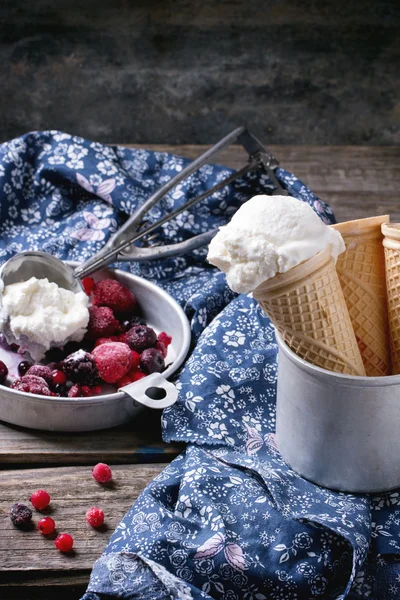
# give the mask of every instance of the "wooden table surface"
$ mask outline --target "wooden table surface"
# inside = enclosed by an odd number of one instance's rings
[[[0,472],[0,599],[49,600],[57,594],[58,599],[78,600],[86,588],[91,567],[102,552],[113,529],[144,487],[183,447],[177,444],[168,445],[161,442],[160,415],[152,413],[144,413],[133,423],[106,431],[83,434],[66,434],[32,431],[0,423],[0,460],[2,468]],[[297,175],[318,195],[331,203],[335,210],[338,221],[389,213],[393,221],[400,220],[400,149],[396,147],[331,147],[281,146],[271,148],[283,166]],[[48,489],[52,497],[52,514],[60,531],[69,531],[75,537],[75,553],[71,556],[63,555],[55,549],[52,542],[36,531],[22,532],[13,527],[8,516],[9,506],[18,501],[27,502],[32,491],[40,488]],[[98,485],[91,476],[91,466],[100,461],[109,463],[113,468],[115,485],[110,488]],[[85,524],[84,513],[92,505],[102,506],[106,516],[106,527],[99,532]],[[234,167],[242,165],[246,157],[241,148],[233,147],[220,154],[219,162]],[[205,148],[198,146],[158,146],[152,148],[192,157],[197,156]]]

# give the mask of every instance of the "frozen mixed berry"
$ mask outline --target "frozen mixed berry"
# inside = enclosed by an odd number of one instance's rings
[[[26,361],[21,361],[18,365],[18,372],[20,376],[24,376],[31,367],[33,366],[31,362],[24,360]]]
[[[131,369],[126,375],[119,380],[116,384],[118,388],[121,388],[134,382],[139,380],[146,376],[140,369],[136,368],[135,369]]]
[[[60,369],[56,369],[52,371],[53,386],[61,385],[65,385],[66,381],[66,377],[63,371],[59,370]]]
[[[68,390],[67,386],[60,384],[58,384],[54,386],[54,393],[59,397],[67,397],[68,395]]]
[[[97,339],[94,345],[94,347],[96,347],[102,344],[111,342],[122,341],[118,338],[120,338],[120,336],[112,336],[108,337],[104,337]]]
[[[11,384],[11,388],[22,392],[35,394],[47,396],[51,396],[52,394],[46,381],[41,377],[33,375],[24,375],[24,376],[16,380]]]
[[[3,384],[5,381],[8,375],[8,369],[4,362],[2,361],[0,361],[0,384]]]
[[[96,507],[90,507],[87,512],[85,516],[86,520],[92,527],[96,528],[101,527],[102,524],[103,526],[104,520],[104,513],[100,508]]]
[[[89,296],[92,294],[95,284],[93,278],[91,277],[87,277],[82,280],[82,285],[86,294]]]
[[[74,542],[72,537],[70,534],[66,533],[60,533],[62,534],[58,535],[54,541],[54,544],[59,551],[64,552],[68,552],[72,550]]]
[[[131,369],[132,359],[131,351],[128,345],[118,342],[111,342],[100,345],[93,350],[93,357],[101,379],[107,383],[114,383],[120,379]]]
[[[105,279],[95,284],[93,292],[93,305],[98,306],[105,306],[111,308],[116,314],[124,314],[132,312],[136,306],[136,298],[130,290],[117,281],[112,279]]]
[[[140,353],[144,350],[148,348],[154,347],[157,341],[157,336],[154,330],[147,326],[142,325],[138,325],[133,327],[128,331],[126,335],[127,343],[131,349],[136,351]]]
[[[28,370],[25,375],[40,377],[44,379],[48,385],[48,386],[52,386],[53,384],[53,378],[52,371],[48,366],[40,365],[32,365]]]
[[[68,390],[68,397],[89,397],[101,394],[101,385],[90,386],[75,384]]]
[[[54,520],[50,517],[45,517],[38,522],[38,528],[40,532],[44,535],[48,535],[54,532],[55,528],[55,524]]]
[[[88,337],[93,340],[104,337],[108,337],[118,332],[119,332],[120,326],[119,322],[115,317],[111,308],[103,306],[93,306],[89,308],[89,315],[90,315],[87,332]]]
[[[108,483],[112,478],[112,472],[110,468],[107,464],[103,463],[98,463],[93,467],[92,472],[94,479],[100,483]]]
[[[30,501],[34,507],[38,510],[42,510],[48,506],[50,502],[50,495],[44,490],[39,490],[35,492],[30,496]]]
[[[147,324],[145,320],[142,316],[138,315],[135,315],[126,320],[122,321],[121,326],[123,331],[126,332],[130,330],[133,327],[137,325],[147,325]]]
[[[172,341],[172,337],[170,336],[165,332],[161,332],[158,336],[158,341],[165,345],[168,348]]]
[[[68,392],[68,397],[72,398],[77,397],[82,397],[82,386],[78,384],[75,384],[71,386]]]
[[[148,348],[142,352],[141,357],[140,367],[143,372],[149,374],[156,372],[162,372],[165,368],[165,364],[164,359],[160,351],[155,348]]]
[[[23,528],[29,526],[31,523],[32,516],[32,512],[29,507],[22,503],[16,503],[11,506],[10,511],[10,517],[12,522],[15,526]]]
[[[87,385],[96,385],[99,381],[99,375],[93,355],[83,350],[78,350],[78,351],[66,357],[63,363],[63,371],[67,379],[75,383]]]
[[[158,350],[164,359],[166,358],[168,351],[167,347],[161,342],[159,341],[157,341],[155,348]]]
[[[137,352],[135,350],[131,350],[131,354],[132,360],[131,369],[133,370],[139,368],[140,363],[141,359],[141,355]]]

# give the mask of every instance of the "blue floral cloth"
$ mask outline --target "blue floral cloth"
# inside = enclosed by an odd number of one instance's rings
[[[301,478],[283,462],[275,445],[276,344],[271,324],[250,296],[232,294],[223,275],[205,261],[206,249],[197,250],[186,256],[141,264],[125,263],[119,266],[159,284],[182,304],[191,323],[193,338],[192,352],[177,379],[179,402],[162,414],[164,440],[188,441],[187,449],[149,484],[114,532],[102,557],[95,564],[84,600],[108,600],[116,598],[152,600],[183,599],[254,600],[351,599],[392,600],[400,598],[400,492],[373,497],[340,493],[324,489]],[[152,192],[184,168],[188,160],[169,154],[104,145],[56,131],[32,132],[0,146],[0,258],[2,262],[23,249],[44,250],[64,259],[84,260],[100,249],[114,232]],[[226,187],[163,226],[159,232],[161,244],[177,242],[225,223],[239,206],[251,196],[272,190],[267,175],[256,171]],[[151,222],[228,176],[233,171],[218,165],[206,165],[173,190],[148,214]],[[291,195],[309,204],[326,223],[334,222],[332,210],[291,173],[277,168],[276,177]]]

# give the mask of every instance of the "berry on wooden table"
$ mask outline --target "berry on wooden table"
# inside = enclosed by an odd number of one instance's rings
[[[48,535],[54,532],[55,528],[55,524],[54,520],[50,517],[45,517],[38,522],[38,528],[40,532],[44,535]]]
[[[10,517],[13,524],[17,527],[21,527],[21,528],[25,527],[31,523],[32,516],[32,512],[29,507],[22,503],[16,503],[11,506],[10,511]]]
[[[74,541],[71,535],[67,533],[60,533],[62,534],[58,535],[54,541],[54,544],[59,551],[63,552],[67,552],[71,551],[73,547]]]
[[[96,507],[90,507],[86,513],[86,520],[92,527],[97,528],[101,526],[104,522],[104,513],[100,508]]]
[[[103,463],[98,463],[93,467],[92,472],[94,479],[100,483],[108,483],[112,478],[112,472],[110,468],[107,464]]]
[[[0,384],[3,384],[5,381],[8,375],[8,369],[4,362],[2,361],[0,361]]]
[[[50,502],[51,499],[49,494],[44,490],[38,490],[31,495],[30,500],[30,501],[34,507],[38,510],[42,510],[48,506]]]

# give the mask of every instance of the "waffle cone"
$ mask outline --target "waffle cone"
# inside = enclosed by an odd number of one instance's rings
[[[341,223],[331,226],[342,234],[346,247],[346,251],[338,256],[336,267],[348,309],[367,375],[372,376],[382,376],[389,375],[391,371],[390,352],[388,342],[389,335],[385,272],[385,261],[382,238],[381,225],[389,222],[389,216],[385,215]]]
[[[365,376],[365,371],[343,294],[329,246],[315,256],[284,273],[279,274],[263,283],[253,292],[253,296],[271,320],[290,348],[303,359],[315,365],[334,372],[360,376]]]
[[[383,243],[385,259],[386,280],[387,292],[388,312],[390,339],[390,345],[392,361],[392,374],[400,374],[400,223],[382,224],[382,232],[384,236]]]

